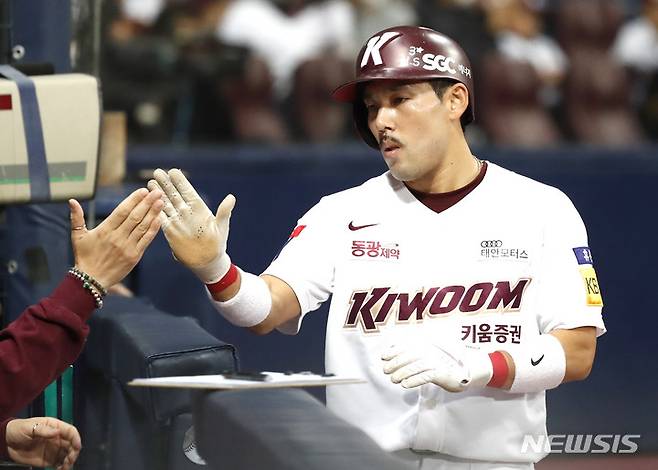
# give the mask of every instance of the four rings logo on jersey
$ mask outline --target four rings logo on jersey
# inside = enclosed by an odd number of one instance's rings
[[[481,259],[492,260],[498,259],[513,260],[519,260],[524,261],[528,259],[528,255],[527,250],[520,248],[511,248],[506,246],[502,240],[498,239],[493,239],[489,240],[482,240],[480,243],[480,255]]]

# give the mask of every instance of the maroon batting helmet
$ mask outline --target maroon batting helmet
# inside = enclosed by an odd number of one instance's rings
[[[374,149],[380,147],[368,127],[367,112],[360,96],[360,84],[375,80],[427,80],[439,78],[454,80],[461,83],[467,88],[469,96],[469,104],[461,119],[463,127],[474,120],[474,90],[470,62],[464,51],[454,40],[429,28],[412,26],[398,26],[381,31],[370,37],[358,55],[355,66],[355,79],[337,88],[332,94],[333,98],[339,101],[353,103],[353,111],[356,127],[363,140]]]

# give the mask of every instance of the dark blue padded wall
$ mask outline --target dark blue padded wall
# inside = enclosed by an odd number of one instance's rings
[[[654,296],[656,291],[654,267],[658,260],[658,246],[654,241],[658,226],[654,209],[658,200],[658,151],[654,148],[620,152],[576,148],[556,151],[528,152],[480,149],[477,155],[560,188],[571,197],[585,219],[605,302],[604,315],[609,333],[600,339],[594,371],[586,382],[565,385],[549,393],[549,430],[553,433],[623,433],[642,434],[640,448],[658,450],[658,430],[655,425],[658,414],[658,378],[655,373],[654,333],[658,328]],[[260,273],[284,243],[299,217],[322,196],[357,184],[385,170],[377,154],[360,145],[343,147],[302,147],[290,149],[267,149],[229,148],[186,151],[141,148],[130,151],[129,167],[133,170],[158,167],[179,167],[187,171],[192,181],[214,209],[227,192],[235,194],[238,201],[232,220],[229,247],[232,259],[244,269]],[[243,369],[322,370],[323,363],[325,307],[309,315],[299,336],[289,337],[275,333],[262,338],[229,325],[209,306],[199,283],[173,260],[161,234],[140,265],[135,287],[162,309],[178,314],[196,315],[207,329],[218,337],[237,346]]]
[[[25,50],[25,55],[20,62],[24,64],[44,63],[50,63],[54,65],[56,73],[65,73],[71,70],[69,57],[70,51],[71,25],[71,0],[10,0],[13,24],[13,45],[22,45]]]

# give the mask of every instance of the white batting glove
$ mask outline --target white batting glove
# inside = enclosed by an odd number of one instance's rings
[[[162,229],[175,257],[199,277],[204,283],[209,284],[219,281],[228,271],[232,263],[226,252],[230,217],[236,201],[234,196],[230,194],[220,203],[215,216],[210,210],[180,170],[172,169],[168,173],[159,168],[153,172],[155,180],[148,181],[148,190],[159,189],[163,191],[165,204],[160,215]]]
[[[382,356],[384,373],[389,375],[393,383],[399,383],[405,388],[411,388],[431,383],[439,386],[450,392],[460,392],[472,387],[485,387],[491,379],[493,372],[492,364],[488,354],[481,351],[469,349],[461,344],[436,344],[421,342],[412,344],[391,346]]]

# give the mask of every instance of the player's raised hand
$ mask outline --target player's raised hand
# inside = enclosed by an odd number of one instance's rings
[[[74,426],[54,418],[44,418],[13,419],[6,426],[6,444],[10,458],[17,463],[37,467],[54,467],[58,470],[70,470],[77,459],[81,448],[80,435]]]
[[[416,340],[413,344],[393,345],[382,354],[383,368],[384,373],[390,376],[392,382],[401,384],[405,388],[411,388],[431,383],[440,386],[449,392],[459,392],[474,386],[484,387],[490,380],[493,372],[491,362],[487,354],[476,350],[469,350],[459,344],[436,344]]]
[[[148,181],[148,188],[152,191],[160,189],[164,194],[164,209],[160,216],[163,231],[175,257],[192,271],[205,283],[213,283],[222,278],[229,270],[231,262],[226,252],[230,217],[236,201],[234,196],[229,194],[218,207],[216,214],[213,214],[181,171],[177,169],[166,171],[157,168],[154,172],[154,180]]]

